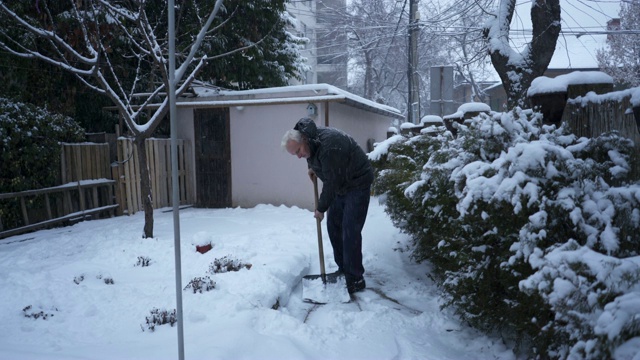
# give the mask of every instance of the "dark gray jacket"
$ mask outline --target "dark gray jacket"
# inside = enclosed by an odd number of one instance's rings
[[[373,171],[368,157],[353,138],[342,131],[334,128],[317,127],[314,121],[308,118],[302,118],[297,123],[294,128],[302,133],[308,140],[310,151],[310,155],[307,160],[309,168],[313,170],[323,184],[323,190],[320,196],[317,210],[323,213],[327,210],[337,195],[343,195],[350,191],[358,189],[369,189],[373,181]]]

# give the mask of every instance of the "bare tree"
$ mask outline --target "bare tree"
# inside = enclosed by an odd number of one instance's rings
[[[431,16],[427,24],[427,29],[448,38],[450,45],[447,52],[450,64],[454,66],[456,77],[453,85],[468,83],[471,87],[473,99],[484,102],[486,97],[482,83],[493,76],[493,69],[488,69],[488,56],[487,48],[480,25],[486,21],[487,9],[495,0],[477,0],[472,2],[455,2],[447,4],[440,13]]]
[[[118,110],[139,149],[139,160],[141,172],[141,188],[145,219],[143,238],[153,237],[153,203],[144,140],[149,138],[169,111],[169,99],[167,95],[169,84],[169,70],[166,16],[166,3],[162,1],[111,1],[107,0],[29,1],[0,1],[0,48],[16,56],[40,60],[70,72],[89,88],[109,97]],[[181,27],[181,49],[177,49],[175,79],[177,97],[185,92],[208,60],[221,57],[256,46],[259,42],[247,42],[228,52],[211,56],[198,51],[206,37],[211,37],[233,16],[219,17],[227,11],[222,6],[222,0],[204,4],[191,0],[183,0],[177,8],[184,16],[188,9],[192,12],[189,21],[178,22]],[[117,49],[128,48],[125,53],[115,51],[117,42]]]
[[[397,91],[397,84],[406,80],[406,23],[403,25],[401,4],[381,0],[367,1],[358,0],[352,1],[348,9],[350,16],[346,21],[346,26],[349,37],[349,52],[351,57],[362,75],[361,84],[364,97],[373,100],[384,102],[388,101],[392,93]],[[398,68],[397,63],[405,64],[402,70]]]
[[[406,110],[408,99],[408,78],[407,80],[409,14],[408,1],[382,0],[354,0],[349,2],[346,8],[326,8],[326,21],[331,24],[318,31],[318,37],[339,38],[338,34],[345,34],[343,42],[333,43],[335,51],[331,55],[337,57],[349,56],[349,90],[368,99]],[[428,99],[429,80],[428,75],[430,66],[444,63],[447,58],[447,39],[430,32],[420,31],[418,42],[419,63],[418,65],[420,98],[424,100]],[[425,10],[427,14],[432,12]]]
[[[640,34],[637,29],[640,29],[640,0],[630,0],[628,1],[622,1],[619,13],[620,28],[616,28],[608,29],[612,32],[607,36],[607,48],[597,51],[597,57],[598,63],[601,69],[609,74],[619,83],[634,86],[640,86]]]
[[[347,34],[346,42],[336,44],[334,56],[344,56],[348,53],[350,68],[349,90],[366,98],[406,110],[408,97],[407,68],[408,64],[409,0],[354,0],[349,2],[346,10],[342,8],[331,9],[329,20],[331,25],[325,27],[319,36],[332,36],[337,39],[337,33]],[[430,67],[441,65],[455,65],[457,77],[471,84],[477,97],[482,99],[483,93],[479,83],[492,76],[492,72],[486,69],[487,48],[480,25],[485,22],[487,13],[486,9],[495,0],[478,0],[471,2],[459,1],[442,3],[428,0],[422,0],[418,2],[420,16],[417,52],[418,58],[419,89],[421,104],[429,104],[430,92]],[[425,113],[424,106],[420,112]]]
[[[561,28],[561,9],[559,0],[533,0],[531,9],[532,31],[532,38],[521,53],[512,48],[509,42],[509,31],[517,0],[501,0],[492,19],[484,29],[484,35],[488,43],[488,49],[492,63],[502,82],[507,96],[507,103],[510,108],[526,105],[526,92],[534,79],[545,72],[552,58]]]

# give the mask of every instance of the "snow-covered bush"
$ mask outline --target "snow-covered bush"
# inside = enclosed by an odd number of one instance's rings
[[[149,257],[145,256],[139,256],[137,257],[137,261],[134,265],[134,266],[147,267],[151,265],[152,261]]]
[[[60,170],[60,142],[83,141],[85,132],[69,117],[51,113],[44,109],[0,97],[0,193],[15,192],[58,185]],[[8,228],[12,228],[24,225],[17,203],[0,202],[0,215],[3,225]]]
[[[9,192],[33,189],[57,185],[56,181],[59,174],[60,152],[59,142],[83,141],[85,132],[69,117],[51,113],[44,109],[23,103],[15,102],[5,98],[0,98],[0,174],[0,192]]]
[[[395,225],[412,236],[415,244],[414,258],[431,262],[444,294],[444,306],[452,306],[463,319],[483,331],[500,333],[520,351],[530,356],[561,358],[568,356],[599,358],[611,355],[617,347],[627,348],[639,342],[632,338],[640,336],[640,307],[624,296],[639,290],[639,263],[637,242],[640,225],[640,187],[629,181],[629,166],[634,150],[631,141],[612,133],[592,139],[578,138],[562,129],[540,126],[539,114],[517,109],[510,113],[482,114],[459,127],[456,139],[447,133],[437,137],[423,135],[409,138],[393,137],[378,145],[370,155],[377,173],[374,191],[386,201],[387,210]],[[622,316],[635,310],[636,317]]]
[[[243,268],[250,269],[252,266],[252,264],[244,263],[239,260],[226,256],[222,258],[216,258],[213,263],[209,265],[209,273],[213,274],[231,272],[235,272],[239,271]]]
[[[216,282],[208,276],[203,277],[196,277],[191,280],[183,290],[188,290],[188,289],[192,290],[194,294],[197,293],[203,293],[203,291],[209,291],[215,289]]]
[[[26,318],[39,319],[47,320],[49,317],[53,317],[58,310],[57,308],[53,307],[46,309],[42,309],[42,307],[38,307],[38,309],[34,309],[31,305],[26,306],[22,310]]]
[[[156,326],[167,324],[169,324],[172,328],[176,322],[177,324],[177,310],[175,309],[170,310],[154,308],[150,312],[150,316],[145,317],[145,321],[147,329],[151,332],[155,331]],[[141,328],[144,333],[145,327],[141,323]]]

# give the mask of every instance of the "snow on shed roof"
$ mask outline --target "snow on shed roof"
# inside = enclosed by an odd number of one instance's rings
[[[405,118],[398,109],[369,100],[327,84],[308,84],[304,85],[289,86],[247,90],[225,90],[199,85],[192,85],[196,97],[188,98],[180,98],[177,104],[178,107],[220,107],[289,104],[315,102],[337,102],[376,113],[396,118]]]
[[[566,92],[569,85],[582,84],[596,84],[600,83],[611,84],[613,83],[613,78],[604,72],[596,71],[575,71],[570,73],[551,78],[544,76],[537,77],[532,82],[527,94],[528,96],[532,96],[538,94],[560,92]]]

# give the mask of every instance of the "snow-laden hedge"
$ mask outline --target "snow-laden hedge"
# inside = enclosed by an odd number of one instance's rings
[[[499,333],[519,352],[529,357],[599,359],[640,351],[640,186],[630,179],[630,164],[635,153],[632,142],[612,132],[593,139],[578,138],[562,129],[540,126],[539,115],[517,108],[512,112],[478,116],[459,128],[456,139],[448,132],[436,137],[425,135],[412,137],[394,136],[379,144],[369,155],[377,171],[374,191],[386,201],[386,209],[395,225],[413,237],[415,246],[413,255],[417,261],[428,260],[433,266],[433,274],[443,289],[444,306],[450,306],[468,323],[489,333]]]
[[[60,170],[60,147],[59,142],[72,142],[84,140],[84,130],[75,123],[72,118],[50,112],[41,108],[0,97],[0,193],[15,192],[58,185]],[[7,228],[11,228],[23,225],[20,211],[15,202],[3,201],[0,205],[0,214],[3,225]]]

